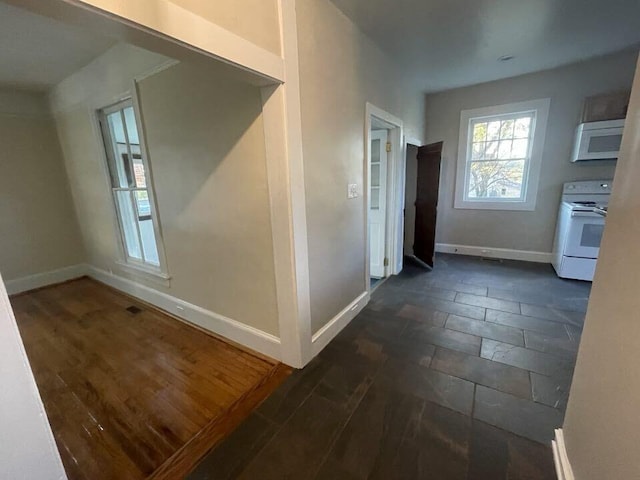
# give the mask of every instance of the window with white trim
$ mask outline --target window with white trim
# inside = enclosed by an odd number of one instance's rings
[[[105,148],[114,203],[117,216],[125,263],[150,273],[166,274],[160,243],[159,226],[154,207],[152,186],[149,180],[148,166],[143,148],[141,136],[132,99],[128,99],[112,106],[99,110],[99,117]]]
[[[461,111],[459,151],[457,170],[455,208],[506,210],[534,210],[550,101],[546,99],[471,110]]]

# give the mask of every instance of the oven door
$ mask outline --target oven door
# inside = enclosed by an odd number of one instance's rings
[[[572,211],[571,215],[567,238],[564,253],[565,256],[596,259],[598,256],[600,244],[605,224],[604,217],[594,212],[576,211]]]

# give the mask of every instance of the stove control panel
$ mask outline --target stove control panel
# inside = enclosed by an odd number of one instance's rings
[[[563,194],[611,194],[612,180],[607,178],[606,180],[570,182],[564,184],[563,189]]]

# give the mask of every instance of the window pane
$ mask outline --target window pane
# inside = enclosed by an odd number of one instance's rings
[[[500,135],[500,126],[501,122],[499,120],[497,121],[493,121],[488,123],[487,132],[487,140],[491,141],[494,140],[498,140]]]
[[[498,154],[498,150],[499,142],[495,141],[493,142],[488,142],[486,146],[486,149],[484,157],[486,159],[496,159]]]
[[[514,123],[515,123],[513,119],[503,121],[501,125],[500,136],[501,139],[510,139],[513,137]]]
[[[138,188],[146,188],[147,184],[146,183],[146,179],[144,166],[141,155],[137,154],[133,154],[133,165],[135,185]]]
[[[371,167],[371,185],[374,186],[379,186],[380,184],[380,164],[373,164]]]
[[[137,218],[131,196],[130,191],[115,190],[114,193],[116,200],[118,213],[124,241],[127,256],[135,259],[142,260],[142,254],[137,231]]]
[[[487,128],[487,123],[478,123],[474,125],[473,136],[473,142],[483,142],[486,140]]]
[[[510,140],[503,140],[499,142],[498,153],[498,158],[501,159],[508,159],[512,158],[511,155],[511,149],[512,141]]]
[[[519,139],[513,141],[512,154],[512,158],[527,158],[529,151],[528,153],[529,139]]]
[[[123,111],[125,118],[126,128],[129,142],[132,146],[140,144],[139,137],[137,129],[133,107],[126,107]]]
[[[475,160],[479,160],[484,158],[485,154],[485,143],[474,143],[472,146],[472,159]]]
[[[151,215],[150,204],[147,190],[139,190],[134,192],[134,197],[136,201],[137,212],[139,217],[147,217]]]
[[[140,230],[140,234],[145,262],[150,263],[159,267],[159,259],[156,244],[155,234],[151,214],[150,204],[147,190],[133,191],[138,215],[137,219]]]
[[[111,165],[112,180],[115,187],[127,187],[131,185],[132,177],[128,160],[128,152],[120,110],[107,116],[107,121],[109,129],[109,133],[112,141],[113,159],[116,165]]]
[[[380,140],[378,139],[374,139],[371,143],[371,162],[374,163],[379,163],[381,159],[380,158]]]
[[[526,117],[522,118],[516,119],[515,123],[514,134],[515,138],[525,138],[529,137],[530,133],[531,119],[530,117]]]
[[[370,191],[371,200],[371,209],[374,210],[378,210],[380,205],[380,191],[379,187],[372,187]]]
[[[469,172],[469,181],[467,194],[467,198],[493,198],[516,199],[521,198],[522,194],[522,184],[524,172],[525,160],[515,160],[513,161],[493,161],[471,162]]]

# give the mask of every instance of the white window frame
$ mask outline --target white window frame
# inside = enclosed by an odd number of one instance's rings
[[[158,213],[154,185],[149,161],[145,135],[142,122],[142,117],[137,99],[137,95],[133,94],[123,98],[117,102],[98,109],[96,113],[99,128],[101,133],[100,138],[104,155],[105,169],[112,198],[112,204],[117,221],[119,258],[117,263],[121,266],[143,274],[158,278],[160,280],[167,281],[171,278],[168,272],[164,245]],[[128,255],[116,200],[113,196],[113,187],[111,177],[111,171],[108,163],[112,154],[108,149],[108,141],[110,134],[105,119],[108,114],[121,109],[130,105],[133,109],[140,145],[140,154],[145,173],[150,207],[150,211],[158,255],[159,267],[133,258]]]
[[[535,208],[545,140],[550,103],[551,99],[548,98],[461,111],[454,208],[461,209],[507,210],[533,211]],[[465,194],[468,190],[469,172],[468,166],[471,154],[472,121],[494,117],[528,113],[535,113],[532,125],[532,141],[530,147],[530,155],[525,164],[522,187],[525,194],[519,199],[500,198],[482,199],[475,199],[467,198]]]

